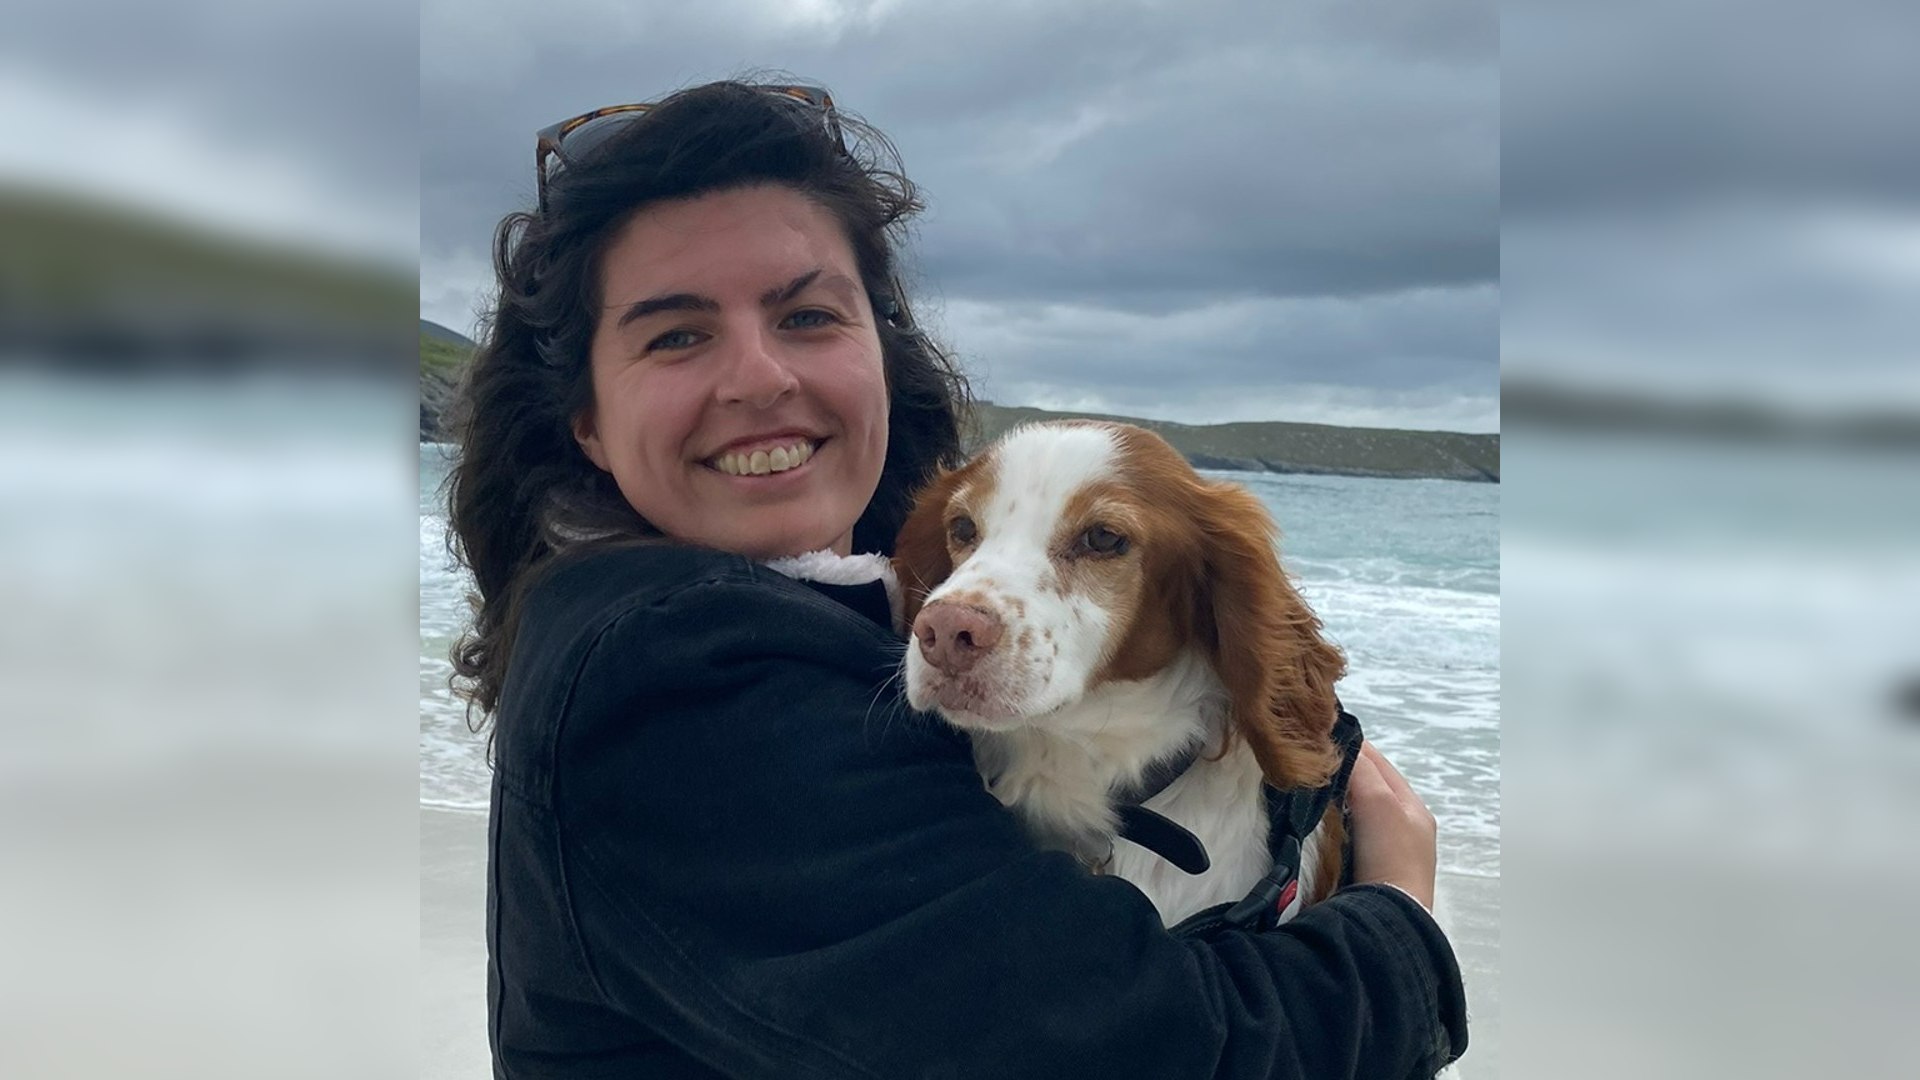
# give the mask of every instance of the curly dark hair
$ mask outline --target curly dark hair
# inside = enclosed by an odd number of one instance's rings
[[[526,588],[559,551],[584,543],[627,542],[661,535],[631,508],[610,476],[592,464],[576,442],[571,422],[594,404],[588,353],[601,303],[601,263],[605,250],[627,221],[650,204],[761,184],[785,185],[830,211],[845,231],[877,321],[889,398],[889,441],[878,489],[853,530],[854,549],[889,554],[916,490],[942,466],[957,465],[962,455],[960,426],[971,401],[967,385],[950,356],[917,326],[897,283],[907,221],[924,207],[887,138],[856,117],[836,112],[837,130],[825,122],[827,114],[751,82],[724,81],[682,90],[631,121],[550,177],[543,209],[510,214],[498,225],[493,246],[498,295],[453,412],[459,452],[446,486],[450,517],[449,550],[474,574],[473,623],[453,649],[456,686],[484,721],[497,705]]]

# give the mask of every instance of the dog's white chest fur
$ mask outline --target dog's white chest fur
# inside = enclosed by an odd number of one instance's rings
[[[1190,655],[1149,680],[1105,685],[1035,726],[1002,733],[974,732],[975,755],[989,788],[1000,801],[1019,812],[1040,844],[1077,854],[1084,862],[1126,879],[1147,894],[1168,926],[1212,904],[1240,900],[1270,868],[1269,827],[1259,765],[1243,743],[1214,760],[1225,731],[1225,700],[1217,679],[1204,662]],[[1203,874],[1189,875],[1151,851],[1115,837],[1117,822],[1111,792],[1136,783],[1151,764],[1198,747],[1202,754],[1187,771],[1145,805],[1192,831],[1205,847],[1212,865]]]

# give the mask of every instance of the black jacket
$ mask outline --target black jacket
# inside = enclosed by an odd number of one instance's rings
[[[738,557],[658,545],[599,552],[561,565],[531,591],[497,719],[488,901],[490,1037],[497,1077],[986,1078],[1425,1077],[1465,1047],[1464,991],[1447,941],[1420,906],[1386,886],[1352,887],[1276,931],[1193,942],[1168,935],[1147,898],[1124,880],[1090,875],[1066,854],[1039,852],[982,785],[963,736],[894,702],[903,641],[888,628],[877,584],[867,605],[837,599]]]

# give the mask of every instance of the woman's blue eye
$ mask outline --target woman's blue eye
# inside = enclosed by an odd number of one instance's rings
[[[806,309],[794,313],[788,316],[787,321],[793,324],[797,319],[802,321],[798,328],[804,329],[817,328],[830,324],[837,320],[831,313],[818,309]]]
[[[673,349],[689,347],[694,343],[695,334],[691,331],[685,330],[674,330],[661,335],[651,341],[647,347],[650,351],[656,349]]]

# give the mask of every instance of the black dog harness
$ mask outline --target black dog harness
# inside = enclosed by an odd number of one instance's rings
[[[1298,894],[1303,842],[1319,824],[1330,806],[1339,805],[1344,812],[1346,791],[1364,737],[1357,718],[1341,707],[1331,734],[1342,755],[1342,763],[1329,783],[1319,788],[1282,790],[1269,785],[1262,786],[1271,824],[1268,844],[1273,868],[1238,903],[1224,903],[1198,912],[1171,929],[1178,936],[1204,936],[1222,929],[1271,930]],[[1196,750],[1149,769],[1139,784],[1124,794],[1119,809],[1119,836],[1155,852],[1183,871],[1196,875],[1207,871],[1211,862],[1201,842],[1187,829],[1141,804],[1165,790],[1194,763]],[[1351,871],[1350,851],[1343,861],[1343,883]]]

